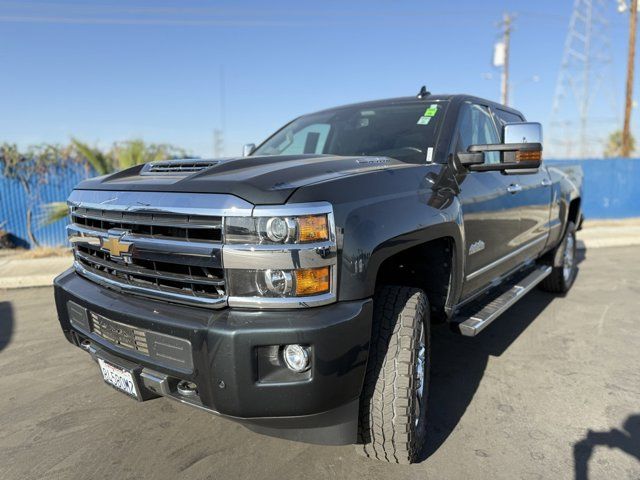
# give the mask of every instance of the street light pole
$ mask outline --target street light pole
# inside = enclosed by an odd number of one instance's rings
[[[625,106],[624,123],[622,137],[622,157],[629,157],[631,153],[630,125],[632,105],[633,89],[634,67],[635,54],[636,34],[638,0],[631,0],[629,36],[628,56]]]

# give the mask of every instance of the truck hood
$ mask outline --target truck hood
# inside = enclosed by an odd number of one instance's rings
[[[283,204],[295,190],[303,186],[347,176],[362,174],[382,169],[393,169],[416,166],[387,157],[347,157],[324,155],[296,155],[294,156],[267,156],[245,157],[217,160],[213,166],[194,173],[155,173],[141,165],[111,174],[86,180],[80,183],[76,188],[87,190],[149,191],[232,194],[254,204]]]

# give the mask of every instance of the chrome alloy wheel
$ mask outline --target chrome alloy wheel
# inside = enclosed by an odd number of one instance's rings
[[[425,377],[426,356],[425,333],[423,322],[420,322],[419,327],[419,334],[418,353],[416,363],[416,383],[414,403],[414,407],[415,425],[417,426],[419,422],[424,403]]]
[[[573,233],[569,233],[566,238],[565,243],[565,247],[563,255],[563,277],[566,283],[570,280],[573,272],[574,261],[575,241],[575,236]]]

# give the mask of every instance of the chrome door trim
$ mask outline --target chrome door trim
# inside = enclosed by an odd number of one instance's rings
[[[466,280],[469,281],[489,271],[498,266],[504,262],[516,256],[537,244],[547,240],[548,238],[548,232],[541,237],[538,238],[511,252],[503,257],[496,260],[467,275],[466,276]]]

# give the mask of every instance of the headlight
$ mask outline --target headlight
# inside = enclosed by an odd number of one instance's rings
[[[290,204],[279,206],[258,206],[254,208],[251,217],[226,216],[224,220],[224,243],[222,255],[226,278],[229,306],[253,308],[300,308],[331,303],[336,300],[337,262],[337,245],[332,206],[324,201],[319,203]]]
[[[225,242],[231,244],[247,244],[251,243],[262,244],[288,244],[307,243],[328,241],[330,236],[328,216],[324,214],[312,215],[290,217],[228,217],[225,221]]]
[[[227,275],[229,284],[230,296],[248,297],[290,298],[315,296],[329,293],[331,289],[331,268],[327,266],[318,268],[287,270],[270,269],[264,270],[228,270]]]

